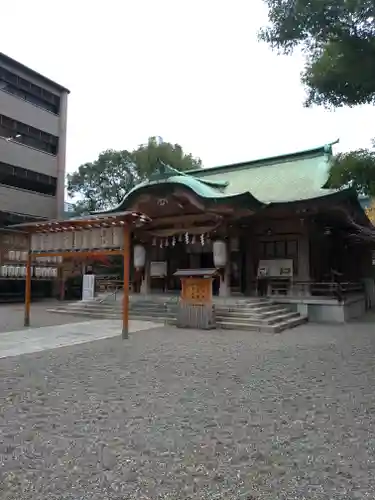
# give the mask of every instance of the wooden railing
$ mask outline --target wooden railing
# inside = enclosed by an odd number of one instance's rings
[[[334,298],[341,302],[346,296],[358,293],[364,293],[364,285],[357,282],[343,282],[339,283],[335,282],[323,282],[301,281],[287,282],[279,280],[270,280],[267,285],[267,296],[309,297],[319,297]]]

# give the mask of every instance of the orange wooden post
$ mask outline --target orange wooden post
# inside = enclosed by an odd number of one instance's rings
[[[30,326],[30,315],[31,293],[31,262],[32,264],[31,257],[31,244],[30,246],[31,241],[29,241],[28,249],[28,253],[26,266],[25,289],[25,299],[24,322],[24,326],[26,327]],[[31,240],[31,236],[29,236],[29,240]]]
[[[125,223],[123,235],[124,238],[123,243],[123,307],[122,316],[123,320],[122,331],[122,339],[128,339],[129,335],[129,292],[130,270],[130,226]]]

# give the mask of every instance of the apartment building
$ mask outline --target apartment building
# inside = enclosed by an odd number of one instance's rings
[[[55,218],[64,216],[64,190],[67,116],[67,101],[69,90],[0,52],[0,228],[12,224],[38,218]]]

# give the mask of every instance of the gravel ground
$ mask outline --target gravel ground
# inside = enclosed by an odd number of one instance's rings
[[[358,499],[375,498],[374,422],[375,398],[375,324],[357,324],[343,327],[319,327],[307,325],[276,336],[237,332],[201,332],[161,328],[135,334],[126,343],[116,338],[35,354],[0,360],[0,496],[1,500],[21,500],[192,499],[249,500]]]
[[[82,321],[82,317],[75,315],[52,313],[46,311],[46,308],[51,308],[57,305],[61,306],[62,302],[50,299],[39,302],[32,303],[30,312],[31,326],[35,327],[52,326],[56,325],[74,323]],[[0,304],[0,334],[12,331],[20,330],[24,329],[24,305],[21,303],[17,303],[13,304]]]

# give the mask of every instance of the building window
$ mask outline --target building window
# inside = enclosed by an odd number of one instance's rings
[[[35,172],[34,171],[0,162],[0,184],[12,187],[23,189],[30,191],[47,195],[55,196],[57,188],[57,178],[43,174]]]
[[[21,143],[42,151],[49,153],[53,155],[57,155],[58,149],[58,137],[44,132],[40,130],[2,115],[0,115],[0,137],[4,138],[7,140]]]
[[[0,89],[10,93],[33,104],[58,115],[60,111],[60,98],[59,96],[40,87],[17,75],[2,67],[0,67]]]
[[[276,241],[264,241],[260,242],[260,249],[259,247],[260,258],[269,258],[273,259],[278,258],[293,258],[297,257],[298,249],[298,245],[297,240],[280,240]]]

